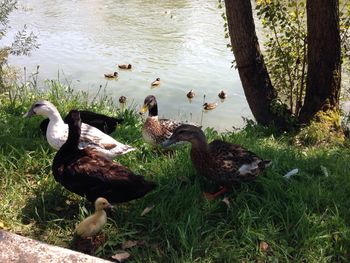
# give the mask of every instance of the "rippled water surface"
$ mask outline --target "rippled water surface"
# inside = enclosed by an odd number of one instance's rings
[[[203,98],[205,94],[207,102],[218,102],[218,107],[214,110],[203,113],[202,126],[212,126],[220,130],[231,130],[233,126],[242,126],[243,122],[241,116],[252,117],[245,99],[237,71],[231,68],[232,54],[226,46],[228,42],[224,37],[223,19],[221,17],[222,9],[218,9],[216,0],[207,1],[199,0],[178,0],[174,1],[136,0],[120,1],[114,0],[76,0],[64,1],[42,0],[28,0],[19,2],[19,8],[10,17],[11,23],[10,36],[25,24],[39,36],[40,49],[34,52],[31,57],[12,57],[9,62],[34,72],[36,65],[40,65],[39,79],[57,79],[58,71],[61,80],[66,79],[74,88],[88,91],[92,94],[96,93],[100,85],[107,85],[106,90],[117,101],[120,95],[127,96],[129,104],[140,106],[147,95],[152,94],[157,97],[160,116],[176,119],[188,119],[195,122],[201,122]],[[115,80],[105,80],[103,73],[119,71],[119,78]],[[117,69],[116,64],[132,63],[133,67],[132,71],[122,71]],[[227,91],[228,97],[222,104],[217,95],[221,89]],[[196,95],[192,102],[187,101],[186,93],[194,88]],[[157,77],[161,78],[161,86],[151,89],[150,84]]]

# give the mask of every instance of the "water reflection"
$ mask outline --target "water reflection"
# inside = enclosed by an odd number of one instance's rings
[[[187,119],[200,123],[202,114],[203,96],[210,102],[218,102],[218,94],[222,89],[231,95],[214,110],[206,113],[203,119],[203,126],[213,126],[220,130],[229,129],[233,126],[240,126],[242,122],[241,116],[251,116],[241,86],[237,72],[230,68],[233,57],[226,45],[228,40],[224,38],[223,23],[221,16],[222,10],[217,9],[217,1],[185,0],[174,1],[136,0],[120,1],[108,0],[102,1],[96,0],[64,1],[42,0],[25,0],[20,3],[24,8],[20,8],[11,17],[13,33],[26,24],[38,33],[41,46],[30,58],[11,58],[10,63],[33,69],[40,65],[40,79],[56,79],[58,70],[71,82],[74,88],[81,89],[96,94],[100,85],[107,86],[107,92],[117,101],[121,95],[128,96],[129,106],[132,101],[140,106],[147,95],[152,94],[157,97],[162,117],[174,119]],[[106,80],[103,73],[118,71],[119,77],[115,80]],[[196,96],[189,102],[185,95],[192,89],[196,91]],[[120,70],[117,64],[128,64],[132,64],[132,70]],[[161,85],[151,90],[151,84],[158,76],[161,80]]]

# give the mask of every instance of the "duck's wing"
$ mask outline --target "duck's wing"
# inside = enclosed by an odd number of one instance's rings
[[[253,178],[264,168],[266,167],[262,165],[265,165],[264,161],[260,158],[254,153],[250,151],[239,145],[226,142],[219,140],[215,140],[209,144],[209,150],[212,157],[215,161],[216,165],[221,172],[224,173],[230,174],[234,177],[239,177],[238,180],[249,180]]]
[[[159,121],[162,127],[164,128],[171,133],[173,133],[173,132],[176,128],[182,124],[181,122],[176,121],[168,119],[159,119]]]
[[[116,162],[110,161],[102,156],[101,154],[89,149],[85,149],[89,154],[67,165],[64,178],[65,182],[61,182],[67,189],[80,195],[85,196],[92,201],[99,197],[104,197],[111,202],[124,202],[141,197],[154,188],[155,184],[147,181],[141,176],[135,174],[128,168]]]
[[[81,130],[80,143],[80,147],[84,147],[88,146],[95,147],[99,148],[102,152],[108,152],[111,156],[109,157],[114,157],[118,155],[126,153],[130,151],[135,150],[133,147],[119,142],[110,136],[104,133],[98,129],[92,126],[82,123]]]

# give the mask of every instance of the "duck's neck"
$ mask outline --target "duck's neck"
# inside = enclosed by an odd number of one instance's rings
[[[68,131],[68,136],[67,141],[63,144],[62,149],[62,150],[66,150],[67,149],[70,151],[74,150],[78,150],[79,138],[80,138],[81,130],[81,129],[80,125],[74,124],[69,124],[68,127],[69,133]]]
[[[51,111],[47,113],[47,116],[50,120],[50,122],[55,123],[64,123],[64,122],[60,114],[57,109],[52,109]]]
[[[96,210],[94,214],[94,216],[98,217],[99,218],[104,217],[102,218],[106,217],[107,217],[107,216],[106,212],[102,209],[103,210]]]
[[[205,137],[198,137],[190,141],[192,145],[191,150],[191,154],[190,152],[192,162],[194,165],[198,173],[199,173],[206,176],[207,174],[207,168],[205,167],[211,166],[213,161],[209,151],[209,147],[208,145]]]
[[[158,111],[157,104],[154,104],[150,109],[149,107],[149,112],[148,116],[150,117],[154,117],[158,116]]]

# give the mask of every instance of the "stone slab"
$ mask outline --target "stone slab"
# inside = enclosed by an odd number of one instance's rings
[[[39,262],[62,263],[78,263],[82,262],[87,263],[106,263],[111,261],[105,260],[68,249],[56,246],[51,245],[28,238],[15,234],[0,230],[0,263],[35,263]]]

